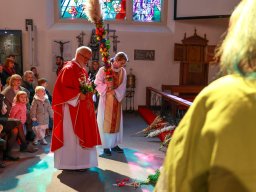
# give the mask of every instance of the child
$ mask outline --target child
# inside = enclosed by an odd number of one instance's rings
[[[38,86],[43,86],[45,89],[47,95],[50,102],[51,104],[52,102],[52,96],[48,90],[47,91],[48,83],[47,79],[43,78],[40,78],[38,81]]]
[[[52,102],[52,96],[48,90],[47,91],[48,83],[47,79],[43,78],[40,78],[38,81],[38,86],[43,86],[45,89],[47,95],[51,105]],[[51,118],[50,117],[49,122],[48,129],[46,129],[46,136],[50,136],[50,132],[51,132],[53,126],[53,122]]]
[[[49,119],[49,115],[51,119],[52,117],[53,119],[53,111],[51,107],[51,105],[46,94],[45,89],[43,86],[37,86],[35,89],[35,95],[33,99],[30,112],[31,118],[33,122],[34,126],[33,127],[33,131],[34,131],[36,135],[35,139],[33,143],[36,145],[37,145],[39,140],[41,140],[41,144],[43,145],[47,145],[48,144],[46,140],[45,139],[45,132],[48,127]]]
[[[19,119],[23,125],[24,134],[25,132],[26,134],[25,128],[24,130],[24,125],[27,119],[26,120],[27,116],[26,113],[27,109],[26,106],[29,100],[28,99],[27,93],[24,91],[18,91],[15,96],[13,101],[12,108],[11,108],[9,117],[12,118]]]

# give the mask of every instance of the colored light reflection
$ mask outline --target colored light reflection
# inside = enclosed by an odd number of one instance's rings
[[[44,158],[34,165],[29,167],[28,169],[28,173],[19,176],[18,179],[19,177],[18,185],[21,186],[22,186],[22,190],[19,191],[33,191],[42,192],[46,191],[47,187],[51,182],[53,173],[57,171],[54,167],[53,165],[54,159],[53,161],[53,157],[51,153],[50,154],[44,157]],[[22,177],[22,179],[19,178]]]
[[[148,154],[140,153],[136,151],[128,149],[126,149],[125,152],[125,156],[129,165],[134,166],[136,165],[144,168],[148,168],[154,170],[159,169],[159,168],[162,164],[162,159],[158,158],[151,154]]]

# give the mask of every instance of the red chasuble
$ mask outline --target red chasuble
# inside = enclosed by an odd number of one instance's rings
[[[79,95],[80,91],[80,87],[79,78],[85,75],[88,77],[86,70],[82,68],[76,63],[73,61],[69,61],[64,67],[59,74],[54,87],[53,96],[53,102],[52,104],[54,112],[54,127],[52,136],[51,149],[52,152],[62,147],[64,143],[63,130],[63,105],[68,101],[73,99]],[[70,114],[75,135],[78,137],[80,146],[84,148],[91,148],[97,145],[101,145],[101,141],[96,120],[94,109],[94,105],[92,99],[92,94],[88,93],[85,100],[78,100],[78,103],[76,107],[69,105]]]

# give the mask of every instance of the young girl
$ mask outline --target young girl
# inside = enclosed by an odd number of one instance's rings
[[[35,132],[36,136],[34,142],[35,145],[37,145],[39,140],[40,140],[42,145],[46,145],[48,144],[46,140],[45,139],[45,132],[48,127],[49,119],[49,115],[51,119],[52,117],[53,119],[53,111],[50,103],[46,94],[45,89],[43,86],[37,86],[35,89],[35,95],[33,99],[30,112],[31,118],[33,122],[34,126],[33,127],[33,131]]]
[[[26,109],[27,111],[26,105],[28,102],[28,97],[26,92],[24,91],[19,91],[15,94],[17,95],[14,97],[13,103],[11,108],[9,117],[12,118],[19,119],[23,125],[24,134],[25,132],[26,134],[25,128],[24,130],[24,125],[26,121]]]

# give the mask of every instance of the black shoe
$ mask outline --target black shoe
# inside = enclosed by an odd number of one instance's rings
[[[6,142],[4,139],[0,138],[0,144],[5,144]]]
[[[6,157],[5,155],[4,160],[15,161],[17,161],[21,158],[9,155],[7,156]]]
[[[113,151],[119,153],[124,153],[123,149],[122,149],[118,146],[114,146],[116,147],[110,149]]]
[[[111,149],[105,148],[104,149],[104,154],[108,156],[111,156],[112,154],[110,150]]]
[[[39,150],[38,149],[38,148],[35,147],[31,145],[22,146],[21,144],[20,151],[21,152],[26,152],[33,153]]]
[[[26,135],[26,140],[29,141],[33,141],[35,137],[35,135],[33,131],[28,131]]]
[[[1,162],[0,164],[0,168],[5,168],[6,166],[4,162]]]

